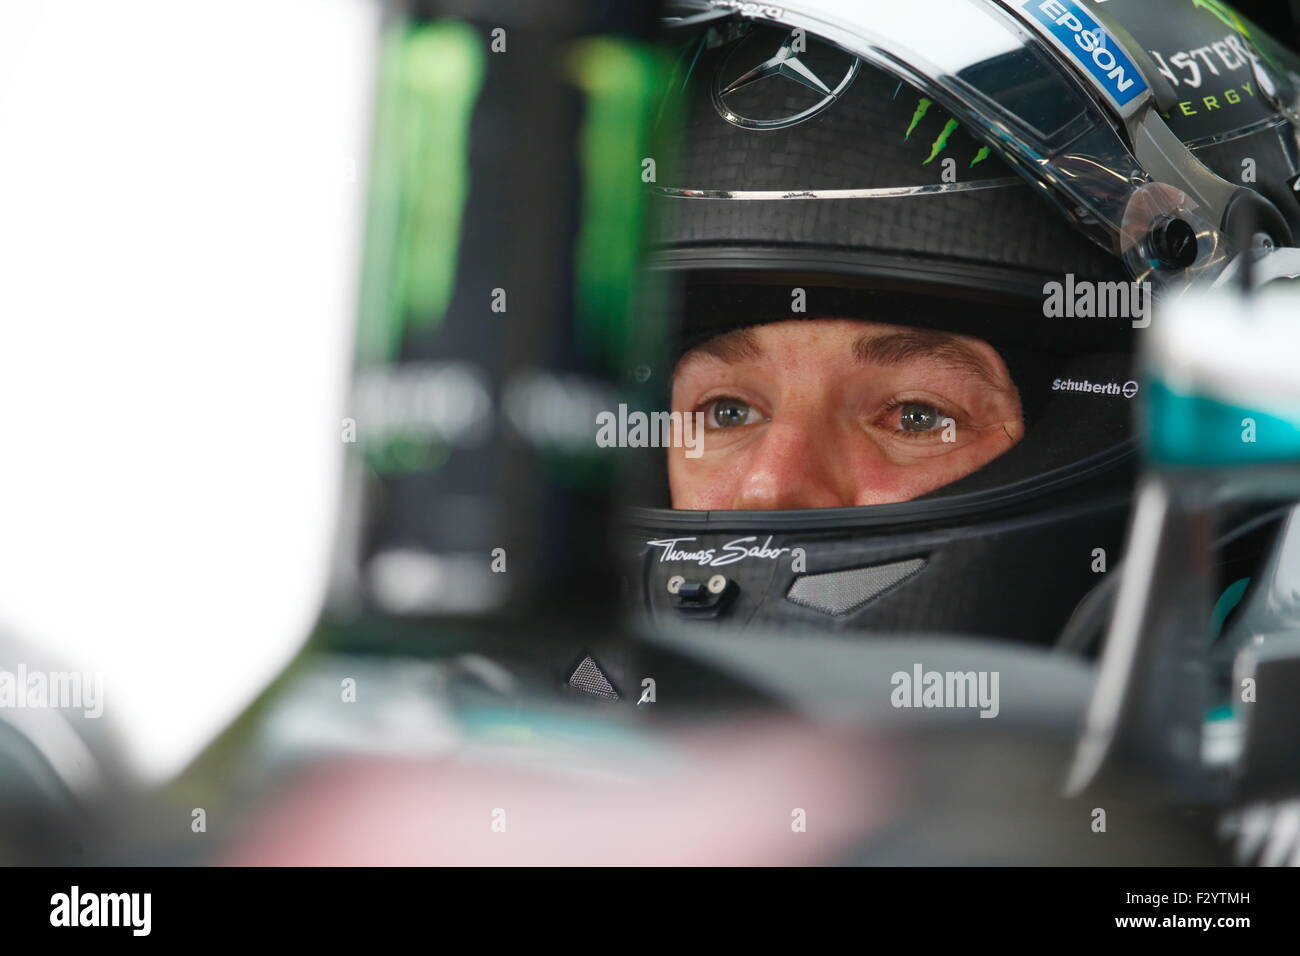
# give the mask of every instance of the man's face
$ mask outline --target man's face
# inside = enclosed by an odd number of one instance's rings
[[[699,345],[680,359],[673,379],[672,410],[704,413],[703,454],[689,459],[681,446],[669,449],[669,476],[673,508],[690,510],[763,510],[859,506],[907,501],[969,475],[1016,444],[1024,432],[1019,395],[999,354],[979,339],[878,323],[850,320],[818,319],[780,322],[732,332]]]

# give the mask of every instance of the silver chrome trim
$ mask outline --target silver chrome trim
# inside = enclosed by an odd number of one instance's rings
[[[855,199],[890,198],[930,195],[1026,185],[1023,179],[1014,176],[959,183],[945,183],[922,186],[865,188],[858,189],[796,190],[788,191],[697,189],[657,186],[651,187],[653,191],[672,198],[773,201],[778,200]]]
[[[1286,280],[1294,280],[1300,278],[1300,249],[1289,247],[1281,247],[1263,251],[1252,250],[1234,257],[1211,287],[1216,289],[1230,287],[1232,283],[1240,281],[1238,275],[1243,265],[1244,258],[1249,256],[1252,266],[1252,289],[1258,289],[1272,282]]]
[[[1159,574],[1160,545],[1171,511],[1168,488],[1159,479],[1148,479],[1138,486],[1124,567],[1093,694],[1068,774],[1065,790],[1066,796],[1077,797],[1096,779],[1121,734],[1126,705],[1134,693],[1134,686],[1142,677],[1144,625],[1148,620],[1152,579]]]
[[[1195,150],[1230,142],[1285,125],[1289,122],[1284,117],[1274,116],[1265,118],[1238,129],[1216,134],[1208,135],[1198,139],[1184,142],[1188,149]]]

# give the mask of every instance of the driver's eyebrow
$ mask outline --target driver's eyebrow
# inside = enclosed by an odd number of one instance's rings
[[[701,357],[707,355],[727,364],[736,364],[761,360],[766,357],[766,353],[751,328],[742,328],[707,340],[691,348],[682,358],[683,363],[687,360]]]
[[[912,329],[895,332],[865,334],[854,343],[853,350],[855,360],[864,365],[897,366],[921,358],[937,360],[949,367],[975,374],[987,384],[998,389],[1005,388],[1006,383],[1000,381],[986,361],[958,337],[951,334],[925,329]]]
[[[894,332],[869,332],[856,339],[852,349],[854,358],[860,365],[895,367],[920,358],[936,360],[947,366],[975,374],[991,387],[1001,390],[1007,388],[983,358],[956,335],[929,329],[902,329]],[[729,365],[760,361],[768,356],[751,328],[742,328],[706,340],[690,349],[682,358],[678,366],[678,371],[689,362],[708,356]]]

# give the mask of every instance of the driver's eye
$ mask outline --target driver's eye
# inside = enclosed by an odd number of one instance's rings
[[[910,402],[900,405],[899,424],[900,430],[916,433],[922,433],[935,430],[941,423],[943,415],[940,410],[929,404]]]
[[[745,403],[734,399],[718,399],[712,403],[709,415],[713,426],[723,428],[738,427],[753,423],[758,417],[753,408]]]

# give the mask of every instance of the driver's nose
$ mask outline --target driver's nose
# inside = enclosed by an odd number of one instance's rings
[[[750,448],[745,476],[738,486],[732,507],[739,510],[777,510],[852,506],[855,502],[852,469],[839,453],[838,442],[823,418],[819,423],[811,416],[791,416],[766,424],[760,441]]]

